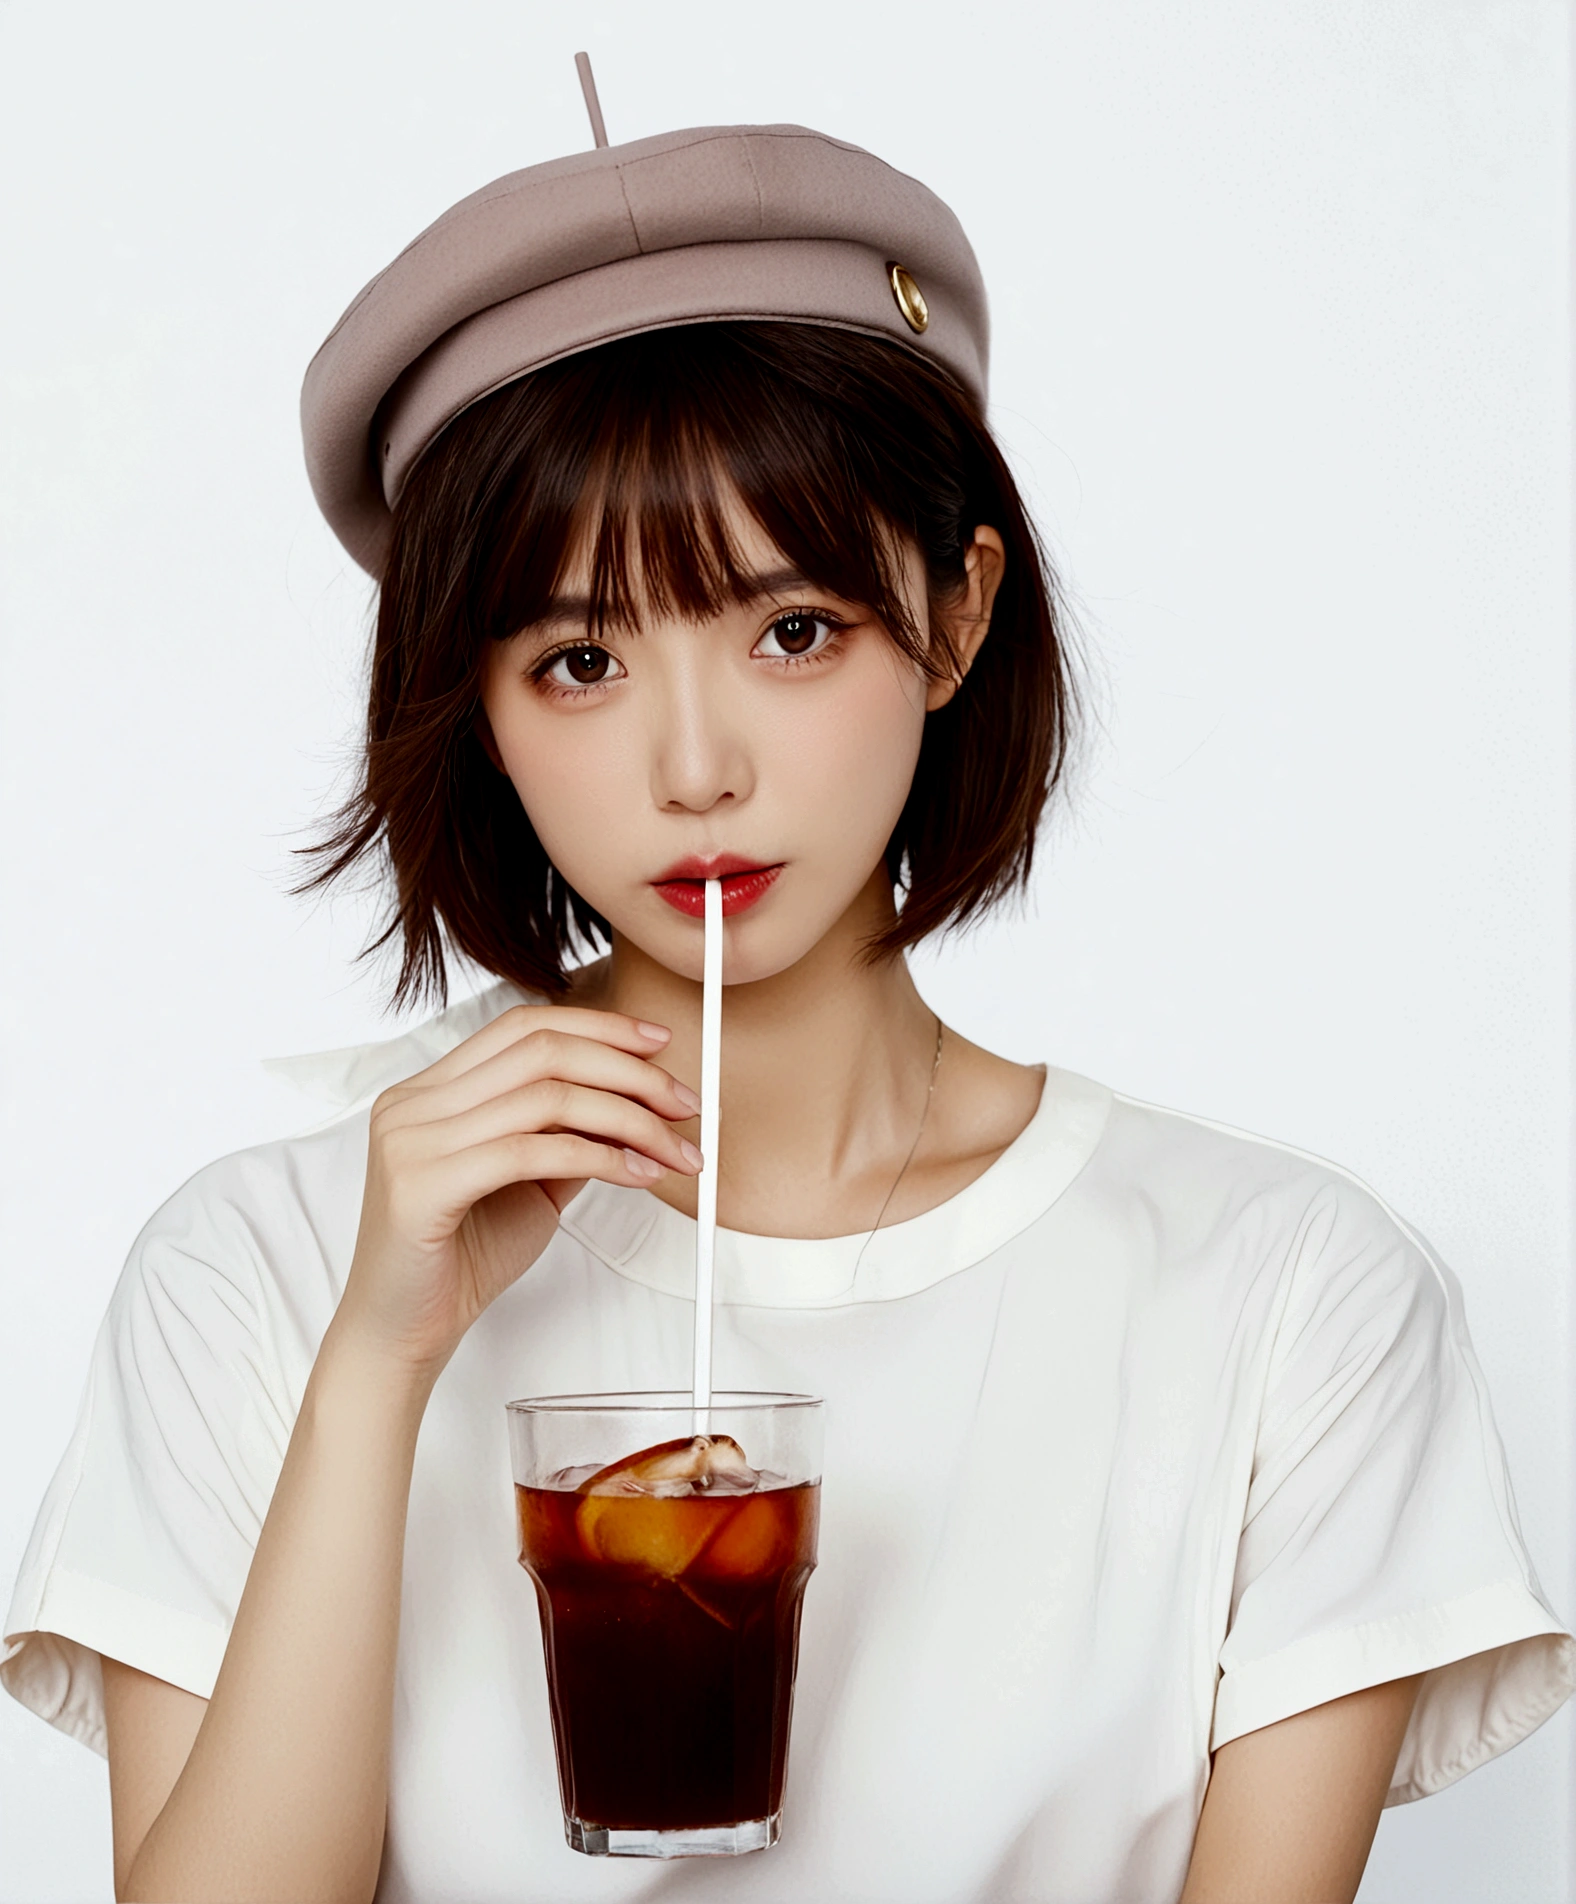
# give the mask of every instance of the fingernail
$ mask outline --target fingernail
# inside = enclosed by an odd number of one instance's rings
[[[702,1107],[700,1096],[682,1082],[675,1080],[673,1086],[674,1094],[680,1103],[693,1114],[698,1114]]]
[[[627,1166],[634,1174],[653,1179],[662,1174],[662,1166],[654,1160],[627,1147],[623,1153]]]
[[[646,1039],[657,1042],[666,1042],[670,1040],[672,1034],[668,1028],[648,1021],[637,1021],[636,1028]]]
[[[686,1139],[680,1139],[680,1151],[685,1162],[693,1168],[698,1170],[703,1166],[704,1160],[702,1152],[692,1143]]]

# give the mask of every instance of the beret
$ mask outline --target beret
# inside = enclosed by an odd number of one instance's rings
[[[688,129],[581,153],[513,172],[460,200],[420,234],[358,294],[315,355],[304,379],[301,410],[307,469],[318,505],[349,554],[376,576],[386,553],[393,504],[421,451],[469,404],[536,368],[617,338],[682,324],[726,320],[803,322],[888,337],[942,366],[984,406],[989,317],[979,267],[958,219],[927,187],[853,145],[804,128],[784,125]]]

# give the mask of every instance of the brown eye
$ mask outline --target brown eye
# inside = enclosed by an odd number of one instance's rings
[[[554,685],[560,687],[587,687],[601,684],[619,677],[612,672],[618,664],[606,649],[589,643],[558,652],[544,670],[546,678]]]
[[[568,674],[577,684],[586,685],[599,681],[605,676],[609,658],[605,650],[593,647],[586,647],[571,651],[562,657]]]
[[[802,611],[795,611],[776,617],[757,646],[770,658],[792,658],[803,657],[824,647],[834,631],[833,624],[824,617]]]
[[[800,614],[794,614],[780,618],[772,626],[779,646],[786,654],[801,654],[807,652],[814,642],[818,624],[810,617]]]

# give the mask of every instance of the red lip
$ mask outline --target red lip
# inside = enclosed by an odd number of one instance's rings
[[[721,854],[707,857],[692,856],[673,865],[651,884],[661,897],[678,911],[696,919],[704,917],[704,883],[709,879],[719,879],[722,889],[723,917],[732,917],[757,903],[775,882],[783,867],[782,863],[763,865],[732,855]]]
[[[716,854],[707,856],[691,856],[673,864],[656,878],[653,884],[663,884],[675,881],[699,881],[767,870],[766,863],[752,861],[730,854]]]

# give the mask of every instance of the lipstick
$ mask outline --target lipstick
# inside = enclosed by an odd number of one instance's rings
[[[659,895],[677,911],[698,920],[704,917],[704,884],[710,878],[720,880],[723,917],[735,916],[756,904],[775,883],[784,863],[762,864],[731,855],[715,855],[704,858],[693,856],[672,865],[652,885]]]

